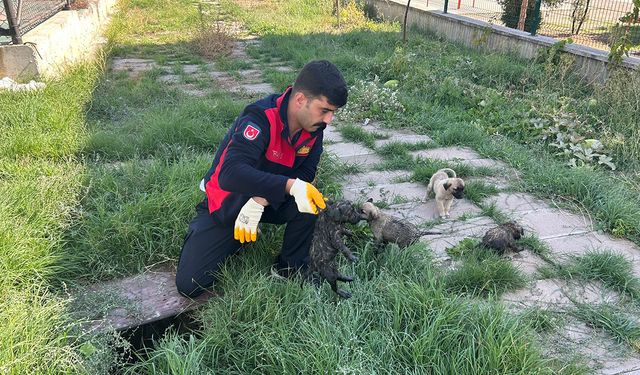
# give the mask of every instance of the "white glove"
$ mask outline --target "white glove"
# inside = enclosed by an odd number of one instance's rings
[[[264,207],[251,198],[247,202],[240,211],[236,219],[234,227],[234,239],[238,240],[242,243],[247,242],[255,242],[257,239],[257,227],[264,209]]]
[[[290,189],[290,193],[295,199],[299,212],[304,213],[318,214],[318,207],[323,210],[326,206],[323,196],[313,185],[297,178]]]

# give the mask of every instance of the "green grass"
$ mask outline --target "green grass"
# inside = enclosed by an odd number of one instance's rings
[[[32,93],[0,93],[0,292],[0,373],[107,373],[121,370],[122,360],[113,349],[117,342],[75,337],[63,281],[72,285],[133,273],[159,263],[175,261],[194,204],[202,197],[196,187],[226,129],[248,100],[216,91],[204,98],[190,98],[157,82],[161,69],[146,72],[138,79],[102,70],[100,61],[71,70],[63,79],[48,81],[45,91]],[[358,277],[348,288],[356,294],[351,301],[335,301],[326,284],[320,290],[270,279],[267,269],[283,231],[267,229],[263,241],[229,262],[221,286],[226,294],[201,312],[202,332],[164,337],[130,372],[161,373],[317,372],[550,373],[582,373],[579,369],[548,361],[536,345],[529,327],[545,326],[514,318],[491,299],[476,300],[473,296],[497,295],[522,285],[523,276],[501,258],[469,257],[458,270],[444,276],[432,268],[422,247],[399,251],[391,247],[381,257],[372,256],[368,237],[354,245],[362,260],[355,266],[341,265],[341,269]],[[248,52],[259,57],[267,80],[282,90],[296,74],[278,72],[264,65],[277,59],[297,69],[312,58],[329,58],[338,65],[351,85],[396,79],[401,83],[395,97],[405,110],[396,112],[377,100],[354,112],[356,116],[370,116],[389,128],[406,128],[432,136],[434,144],[413,147],[395,144],[377,150],[387,160],[382,168],[414,170],[414,180],[425,182],[436,169],[449,165],[409,158],[409,151],[437,145],[469,145],[485,156],[503,160],[523,173],[518,188],[544,196],[571,197],[592,212],[604,230],[639,241],[640,207],[635,186],[612,178],[608,172],[591,168],[569,169],[536,140],[529,118],[553,113],[562,97],[569,99],[565,109],[582,118],[593,135],[605,141],[621,171],[632,173],[638,170],[638,76],[615,76],[604,88],[590,89],[559,67],[524,62],[509,55],[487,55],[413,30],[408,44],[398,43],[399,24],[370,22],[351,10],[341,30],[335,29],[329,0],[294,0],[286,2],[252,1],[241,6],[223,0],[222,17],[244,21],[249,30],[260,35],[264,44]],[[192,64],[205,64],[189,43],[200,22],[196,5],[186,1],[124,0],[108,31],[110,56],[150,58],[161,64],[176,61]],[[324,157],[319,169],[318,186],[327,196],[340,198],[339,177],[355,169]],[[626,274],[592,264],[594,276],[628,294],[636,287]],[[232,72],[248,67],[246,62],[221,57],[216,68]],[[461,176],[484,176],[495,171],[453,165]],[[353,139],[371,143],[371,139],[351,129]],[[501,215],[493,205],[483,209],[494,218]],[[479,197],[494,192],[478,184]]]
[[[192,336],[166,336],[151,354],[150,359],[134,366],[130,372],[166,374],[215,372],[220,373],[252,372],[256,369],[265,374],[300,373],[333,373],[343,371],[362,373],[446,373],[454,370],[459,374],[498,373],[554,373],[561,368],[542,358],[536,346],[521,339],[530,328],[497,305],[479,303],[445,293],[434,268],[427,263],[416,261],[416,255],[425,250],[421,245],[401,250],[389,248],[377,257],[371,248],[360,253],[361,260],[354,268],[343,266],[346,273],[357,275],[357,280],[345,287],[355,293],[349,301],[335,300],[326,283],[320,290],[272,278],[265,268],[260,249],[255,249],[225,269],[222,280],[225,296],[215,301],[201,315],[203,328],[197,339]]]
[[[570,263],[563,265],[558,265],[557,272],[558,275],[565,278],[577,278],[587,280],[595,280],[600,281],[607,287],[613,290],[626,295],[637,301],[640,296],[640,279],[634,276],[632,263],[622,255],[608,250],[593,250],[581,256],[573,257]]]
[[[616,307],[611,305],[600,305],[594,306],[587,304],[579,304],[575,310],[570,313],[593,327],[601,329],[610,334],[619,342],[628,345],[636,351],[640,351],[640,326],[636,319],[629,316],[623,311]]]
[[[468,238],[463,240],[456,246],[446,251],[452,256],[463,263],[447,273],[444,278],[445,289],[455,295],[486,296],[499,296],[505,292],[520,289],[526,285],[526,277],[508,260],[489,249],[485,248],[476,240]]]

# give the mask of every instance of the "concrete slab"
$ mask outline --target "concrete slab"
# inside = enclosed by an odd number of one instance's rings
[[[493,186],[500,190],[504,190],[509,189],[510,185],[509,181],[505,178],[499,177],[474,177],[470,178],[465,178],[465,184],[473,181],[477,181],[482,182],[486,185]]]
[[[184,65],[183,64],[182,69],[185,74],[194,74],[200,71],[200,66],[198,65],[190,64],[188,65]]]
[[[85,303],[80,303],[100,312],[102,316],[94,316],[89,312],[84,316],[90,316],[94,319],[85,325],[85,330],[90,332],[108,330],[108,329],[123,330],[146,324],[192,310],[205,303],[207,299],[215,295],[211,293],[206,293],[194,300],[181,296],[175,286],[175,271],[150,271],[141,274],[92,286],[82,295],[75,295],[74,299],[86,298],[86,301],[115,300],[120,302],[105,306],[95,306]]]
[[[248,80],[262,80],[262,73],[260,70],[254,69],[250,69],[246,70],[242,70],[238,72],[243,79]]]
[[[421,150],[410,153],[415,158],[419,157],[423,158],[445,160],[469,160],[482,159],[482,157],[473,150],[469,148],[463,147],[445,147],[441,148],[437,148],[426,150]]]
[[[548,264],[542,259],[535,254],[528,250],[524,250],[518,253],[508,253],[504,255],[505,258],[511,261],[511,263],[523,272],[523,273],[531,278],[535,278],[538,273],[538,268],[539,268]]]
[[[372,187],[378,185],[384,185],[393,183],[402,178],[407,179],[412,175],[406,171],[367,171],[369,172],[355,174],[346,176],[344,185],[351,188],[362,187]]]
[[[606,234],[600,234],[596,232],[590,232],[585,234],[558,237],[543,240],[551,248],[553,256],[556,260],[561,262],[566,261],[572,256],[580,256],[592,251],[597,251],[608,250],[621,255],[626,259],[632,263],[634,274],[640,278],[640,248],[629,240],[616,238]]]
[[[418,201],[424,198],[426,190],[425,186],[420,184],[408,182],[392,184],[369,186],[358,186],[354,187],[346,186],[343,189],[344,198],[352,201],[365,200],[372,197],[375,202],[386,202],[387,204],[404,203],[407,201]]]
[[[335,127],[330,125],[330,126],[326,127],[324,131],[323,132],[323,142],[337,143],[344,142],[344,140],[342,136],[339,132]]]
[[[398,142],[411,144],[415,144],[423,142],[432,142],[431,138],[425,135],[420,135],[411,133],[394,131],[386,131],[387,134],[389,134],[389,138],[375,141],[375,147],[378,148],[382,147],[388,144]]]
[[[576,215],[568,212],[557,209],[546,209],[542,210],[515,213],[511,216],[523,226],[526,232],[535,232],[540,239],[545,239],[576,234],[586,233],[593,230],[592,225],[588,218],[580,215]]]
[[[275,70],[280,72],[289,73],[287,72],[292,72],[296,71],[292,68],[287,66],[278,66],[273,68],[275,69]]]
[[[424,203],[416,203],[414,202],[396,205],[393,205],[383,211],[395,216],[403,218],[417,225],[419,225],[439,218],[435,209],[435,200],[431,200]],[[482,210],[470,201],[464,199],[459,200],[455,200],[452,206],[450,219],[457,219],[465,215],[476,215],[480,214]]]
[[[158,77],[157,81],[162,82],[168,84],[176,84],[180,82],[180,76],[176,75],[165,75]]]
[[[547,308],[551,307],[559,309],[573,307],[574,305],[572,301],[589,304],[614,303],[619,301],[619,296],[615,293],[603,287],[602,283],[594,282],[575,281],[559,279],[544,279],[534,281],[526,288],[506,293],[502,296],[502,300],[509,304],[521,308],[534,307],[540,307]]]
[[[267,83],[255,83],[253,84],[244,84],[240,85],[240,88],[246,92],[250,94],[268,94],[275,93],[275,90],[271,84]]]
[[[462,221],[449,221],[431,228],[435,231],[440,231],[444,234],[436,236],[431,235],[423,236],[420,240],[427,243],[433,251],[437,257],[449,257],[445,249],[456,246],[461,241],[466,238],[480,238],[490,229],[498,225],[490,218],[485,216]]]
[[[191,84],[184,84],[182,85],[176,86],[184,93],[191,96],[202,97],[204,97],[210,93],[206,90],[201,89],[196,86],[197,85]]]
[[[149,59],[129,58],[123,58],[115,57],[111,59],[111,67],[112,71],[127,71],[132,78],[136,78],[143,74],[144,72],[152,70],[158,66],[154,61]]]
[[[374,151],[356,143],[346,142],[341,142],[325,146],[324,150],[332,153],[339,157],[342,162],[361,165],[365,167],[375,165],[381,163],[382,159],[377,155],[375,155]]]
[[[481,159],[464,160],[460,161],[461,164],[470,165],[468,166],[475,167],[481,167],[498,168],[502,169],[504,168],[508,168],[506,164],[500,161],[495,160],[486,158],[479,158]]]
[[[509,215],[518,212],[524,212],[547,209],[552,208],[547,203],[534,197],[531,195],[523,193],[499,193],[498,195],[489,197],[482,202],[488,204],[494,203],[499,210],[504,212]]]

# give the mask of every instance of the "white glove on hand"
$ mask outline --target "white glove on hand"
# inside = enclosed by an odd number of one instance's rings
[[[299,212],[304,213],[318,214],[318,207],[323,210],[326,206],[323,196],[313,185],[297,178],[290,189],[290,193],[295,199]]]
[[[257,227],[264,209],[264,207],[251,198],[247,202],[240,211],[236,219],[234,227],[234,239],[238,240],[242,243],[247,242],[255,242],[257,239]]]

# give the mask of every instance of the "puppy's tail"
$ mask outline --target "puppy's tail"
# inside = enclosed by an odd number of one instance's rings
[[[446,173],[450,176],[449,177],[455,178],[457,177],[456,172],[452,169],[448,168],[445,168],[438,170]]]
[[[421,231],[420,234],[420,236],[427,235],[437,235],[442,234],[442,232],[432,231]]]

